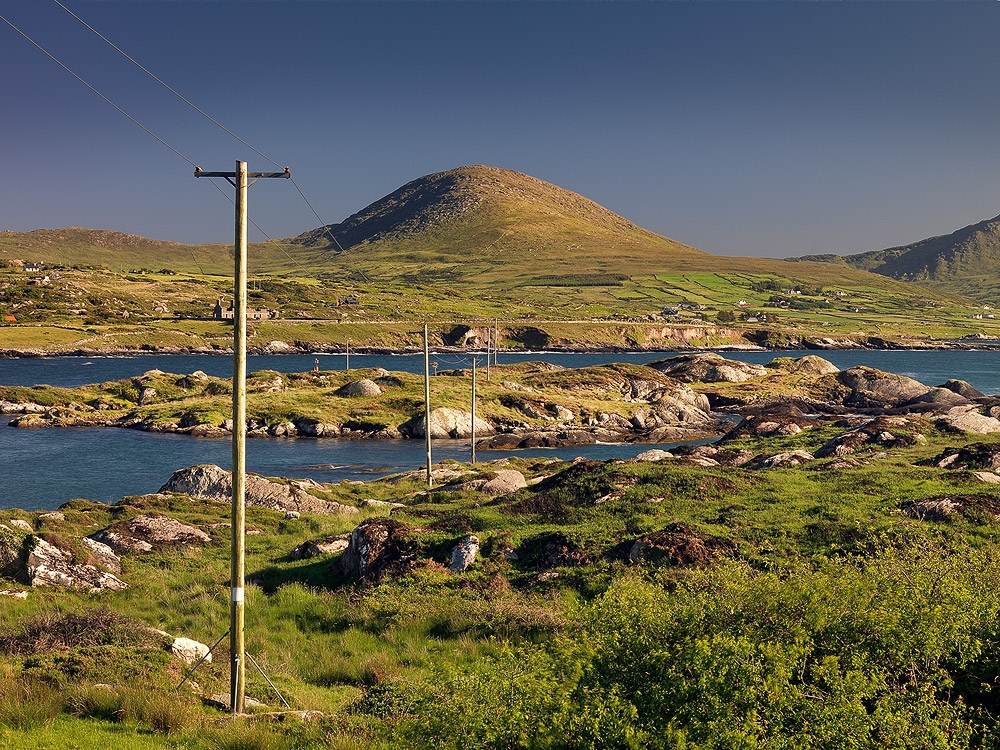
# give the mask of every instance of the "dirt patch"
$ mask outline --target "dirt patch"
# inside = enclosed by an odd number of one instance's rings
[[[709,537],[693,531],[684,524],[675,523],[662,530],[645,535],[636,540],[628,551],[627,558],[630,563],[645,562],[653,562],[678,567],[704,566],[721,554],[732,554],[735,550],[731,542],[713,537]]]
[[[532,537],[524,541],[515,551],[523,567],[531,570],[544,571],[559,567],[575,567],[585,565],[592,561],[590,555],[575,542],[559,532],[549,532]]]

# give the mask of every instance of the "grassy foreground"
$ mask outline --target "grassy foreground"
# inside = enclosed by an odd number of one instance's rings
[[[368,499],[406,503],[390,519],[403,527],[413,563],[407,572],[364,585],[344,578],[335,555],[293,561],[289,552],[303,541],[329,538],[387,510],[369,505],[353,516],[305,516],[294,521],[262,508],[248,508],[248,649],[294,709],[320,711],[322,717],[273,719],[278,700],[256,672],[248,669],[249,694],[269,705],[232,721],[198,697],[227,691],[227,645],[179,691],[183,668],[144,625],[212,643],[228,629],[228,506],[181,496],[128,498],[112,507],[77,499],[63,507],[63,520],[13,510],[0,515],[30,521],[41,535],[72,540],[141,513],[163,513],[210,532],[211,543],[124,556],[125,591],[99,595],[41,588],[0,608],[0,747],[245,748],[353,747],[636,748],[960,748],[1000,746],[996,722],[1000,673],[1000,492],[971,473],[978,466],[935,468],[936,458],[974,441],[912,417],[893,428],[899,440],[861,446],[851,462],[822,458],[796,468],[769,469],[704,465],[683,456],[657,462],[517,460],[448,469],[488,477],[500,469],[516,469],[539,482],[508,497],[492,498],[474,490],[426,493],[418,479],[328,485],[314,493],[359,508]],[[740,438],[723,447],[768,455],[795,449],[815,450],[843,428],[828,424],[781,438]],[[482,542],[478,563],[461,575],[446,572],[452,546],[471,532]],[[977,439],[979,456],[1000,449],[1000,441]],[[931,512],[950,503],[950,515]]]

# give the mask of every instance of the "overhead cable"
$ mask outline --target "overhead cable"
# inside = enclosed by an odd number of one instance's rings
[[[0,15],[0,19],[50,59],[120,113],[160,143],[192,166],[197,166],[195,162],[187,157],[146,126],[140,122],[96,88],[85,80],[24,32],[4,17]]]

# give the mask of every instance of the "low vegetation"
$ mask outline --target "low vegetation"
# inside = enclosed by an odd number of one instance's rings
[[[0,611],[0,747],[96,746],[201,748],[382,747],[481,747],[818,748],[996,748],[996,687],[1000,674],[1000,490],[974,475],[1000,453],[1000,439],[969,436],[912,415],[893,441],[861,443],[848,461],[832,456],[787,469],[713,464],[696,447],[659,460],[594,462],[529,459],[437,467],[467,483],[428,492],[420,475],[317,487],[314,495],[361,509],[358,514],[290,517],[262,508],[248,507],[247,648],[293,710],[320,712],[271,717],[279,698],[256,670],[248,670],[249,695],[268,704],[234,721],[202,699],[228,690],[227,642],[178,690],[187,668],[167,653],[156,629],[213,644],[228,629],[228,505],[176,494],[126,498],[113,507],[76,499],[55,515],[7,511],[52,538],[75,539],[144,513],[163,513],[211,533],[211,542],[122,556],[126,590],[94,594],[35,588]],[[389,510],[371,501],[403,503],[390,516],[406,536],[407,563],[365,583],[346,575],[336,554],[296,560],[291,551],[308,540],[332,539]],[[816,451],[845,428],[830,422],[768,439],[742,431],[718,446],[727,453],[770,456],[793,450]],[[489,497],[466,482],[512,469],[523,473],[530,485],[507,496]],[[480,543],[479,560],[464,573],[448,573],[452,547],[472,533]]]

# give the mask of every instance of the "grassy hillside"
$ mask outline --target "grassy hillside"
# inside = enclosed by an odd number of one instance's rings
[[[803,260],[826,262],[876,273],[900,280],[921,282],[941,289],[963,294],[992,303],[1000,296],[1000,285],[997,281],[997,272],[1000,267],[1000,216],[964,227],[949,234],[929,238],[912,244],[847,256],[826,255],[822,256],[804,256]]]
[[[253,506],[247,509],[247,648],[294,710],[322,713],[266,717],[281,704],[259,672],[247,670],[249,696],[266,702],[251,717],[229,720],[201,696],[227,692],[227,643],[178,691],[186,667],[165,650],[170,641],[148,627],[212,644],[228,629],[229,511],[227,504],[180,495],[133,496],[112,507],[78,498],[54,514],[3,511],[4,534],[36,537],[89,559],[81,537],[150,514],[170,516],[207,532],[211,540],[123,553],[121,577],[130,588],[98,594],[38,587],[0,607],[0,747],[233,748],[451,748],[468,747],[540,748],[868,748],[957,750],[998,746],[996,681],[1000,678],[1000,489],[982,480],[1000,452],[997,438],[966,436],[914,415],[882,419],[850,457],[815,458],[798,467],[768,468],[760,462],[721,466],[695,451],[655,461],[604,462],[513,459],[473,466],[440,465],[436,490],[428,493],[419,473],[379,482],[306,485],[314,496],[360,509],[353,515],[285,514]],[[291,553],[302,543],[344,536],[371,518],[393,533],[395,541],[380,574],[360,582],[345,575],[338,553],[300,559]],[[746,451],[760,458],[817,449],[862,420],[808,424],[795,435],[765,438],[745,433],[720,445],[717,458]],[[491,496],[473,481],[520,470],[530,485],[509,495]],[[472,533],[480,544],[477,561],[463,573],[448,573],[452,547]],[[9,577],[0,588],[15,593],[25,588]]]
[[[594,340],[583,330],[548,337],[582,345],[638,346],[664,339],[711,339],[715,334],[666,336],[663,327],[722,325],[737,331],[730,343],[748,340],[793,341],[805,337],[951,338],[998,333],[998,327],[968,298],[835,264],[714,256],[642,229],[581,196],[520,173],[476,165],[419,178],[336,225],[250,247],[250,304],[280,311],[282,321],[270,341],[340,344],[351,336],[327,328],[318,336],[313,321],[372,323],[401,322],[405,331],[422,321],[468,323],[496,318],[506,321],[587,322],[598,320],[653,324],[653,328],[631,337],[626,330]],[[76,340],[102,340],[108,325],[127,328],[131,341],[146,338],[150,346],[203,346],[188,320],[208,316],[214,301],[231,291],[231,248],[222,245],[186,246],[104,231],[68,229],[0,234],[0,285],[4,292],[2,314],[7,324],[68,327],[80,332]],[[0,348],[51,347],[39,332],[0,328]],[[356,296],[361,304],[337,307],[338,300]],[[24,272],[24,264],[41,262],[41,272]]]

